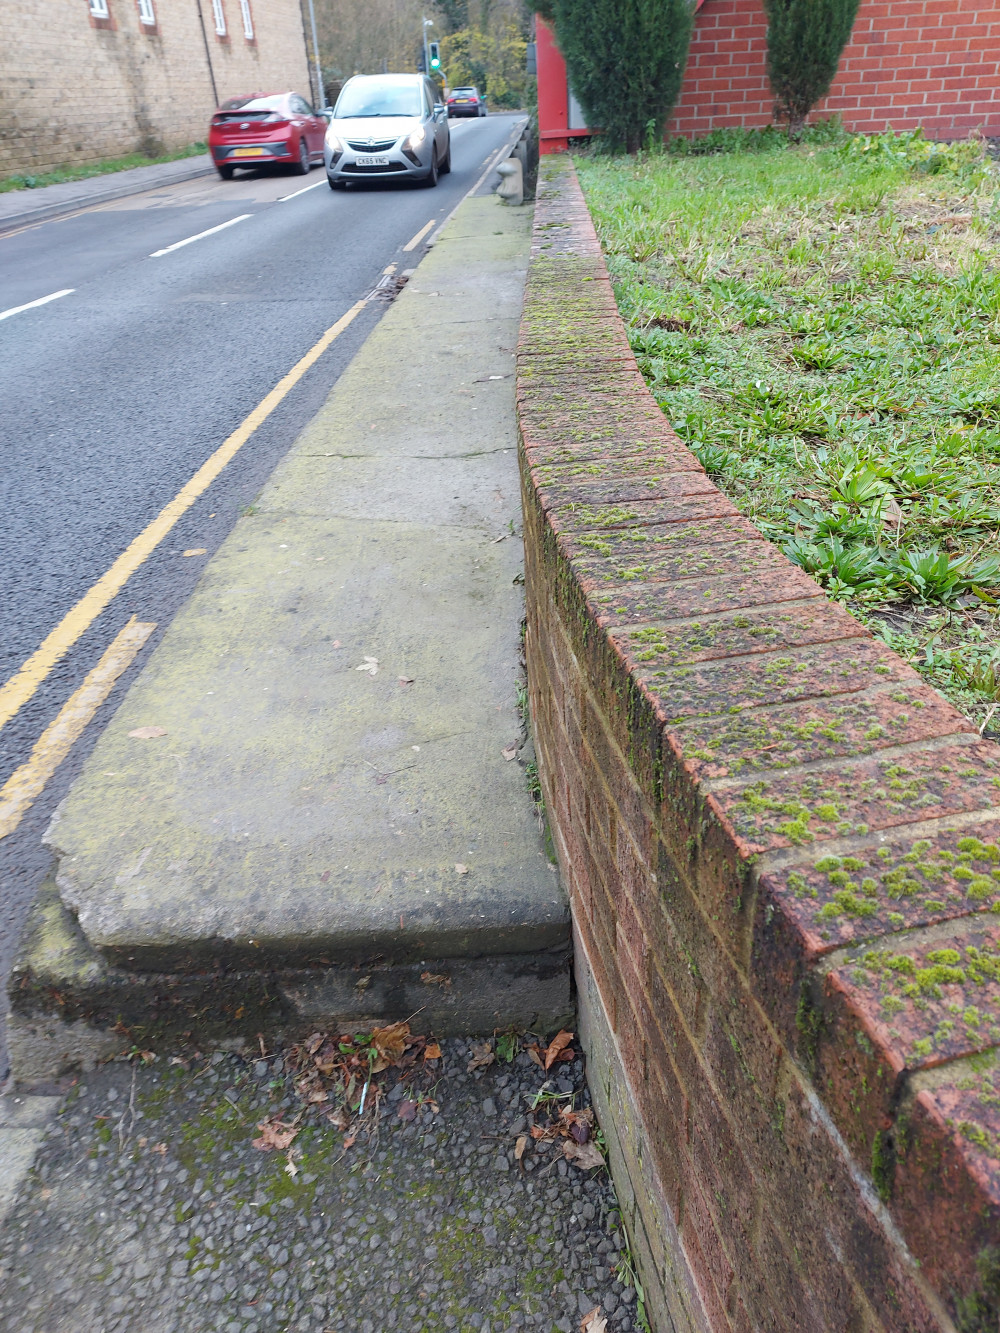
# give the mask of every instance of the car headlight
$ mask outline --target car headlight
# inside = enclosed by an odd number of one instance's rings
[[[426,139],[426,128],[421,124],[412,130],[403,142],[401,146],[403,150],[410,149],[415,150],[419,148]]]
[[[344,146],[341,140],[332,132],[328,132],[325,139],[327,148],[334,154],[339,154],[344,152]]]

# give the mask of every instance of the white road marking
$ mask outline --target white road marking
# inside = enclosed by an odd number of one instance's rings
[[[326,183],[326,179],[323,179],[290,194],[285,196],[279,197],[276,202],[285,202],[300,196],[302,194],[316,188]]]
[[[249,214],[244,214],[195,235],[176,242],[171,245],[150,254],[151,258],[160,257],[168,254],[192,243],[221,231],[253,216]]]
[[[428,232],[434,225],[435,219],[432,218],[417,232],[409,242],[402,247],[404,252],[409,252],[415,249],[416,247]]]
[[[27,310],[42,306],[52,301],[73,293],[76,289],[63,289],[34,301],[0,312],[0,321]]]

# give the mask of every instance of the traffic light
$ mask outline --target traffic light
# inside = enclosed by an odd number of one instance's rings
[[[431,70],[439,70],[441,66],[439,43],[435,41],[429,42],[429,62]]]

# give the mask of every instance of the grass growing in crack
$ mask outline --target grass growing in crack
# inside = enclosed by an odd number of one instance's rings
[[[579,158],[578,166],[640,367],[667,417],[713,477],[759,528],[982,727],[997,704],[1000,666],[1000,201],[996,170],[978,142],[933,145],[917,134],[847,137],[826,126],[795,148],[776,135],[729,132],[708,142],[633,159]]]

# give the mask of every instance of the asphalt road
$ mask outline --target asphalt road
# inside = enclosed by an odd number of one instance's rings
[[[307,178],[251,172],[228,183],[206,178],[100,206],[0,237],[0,579],[0,682],[9,679],[129,545],[320,337],[374,287],[390,263],[399,274],[418,263],[429,236],[479,178],[515,128],[516,116],[452,122],[453,171],[433,190],[410,185],[368,186],[331,193],[320,169]],[[0,785],[28,758],[39,737],[132,615],[158,628],[16,830],[0,840],[0,979],[6,980],[27,908],[52,862],[40,839],[55,808],[114,709],[212,554],[325,397],[388,303],[382,295],[371,300],[169,533],[0,733]],[[3,319],[4,312],[66,289],[70,294]],[[176,249],[168,248],[244,215],[242,220]],[[404,249],[429,222],[430,229],[411,250]],[[208,554],[185,558],[183,551],[199,548]],[[415,361],[433,351],[414,347]],[[0,1029],[0,1079],[5,1067]]]

